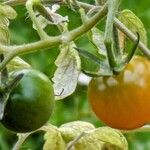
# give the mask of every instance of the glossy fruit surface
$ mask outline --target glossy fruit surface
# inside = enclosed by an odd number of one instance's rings
[[[24,73],[24,75],[17,86],[15,87],[11,93],[6,105],[4,115],[2,122],[3,125],[7,128],[12,131],[19,132],[29,132],[35,130],[39,128],[47,122],[52,112],[54,104],[54,93],[53,89],[52,84],[48,78],[47,76],[46,76],[42,73],[38,71],[30,69],[25,69],[20,71],[19,71],[12,74],[12,76],[15,76],[21,73]]]
[[[95,113],[99,119],[103,121],[106,124],[114,128],[123,129],[132,129],[140,127],[148,123],[150,123],[150,61],[143,57],[137,56],[135,56],[122,72],[119,75],[110,77],[101,77],[92,79],[89,85],[88,94],[89,100],[92,108]]]

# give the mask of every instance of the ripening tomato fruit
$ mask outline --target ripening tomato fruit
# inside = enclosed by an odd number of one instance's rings
[[[14,88],[12,92],[11,92],[4,111],[4,116],[2,120],[2,124],[7,128],[12,131],[23,133],[24,132],[29,132],[35,130],[39,128],[46,123],[51,115],[54,105],[54,93],[53,89],[52,84],[48,78],[47,76],[46,76],[42,73],[38,71],[30,69],[25,69],[17,72],[15,72],[10,76],[14,77],[19,74],[22,73],[24,74],[23,78],[19,81],[18,85]]]
[[[118,75],[117,76],[105,77],[93,78],[90,83],[89,85],[88,94],[89,99],[92,109],[100,120],[104,121],[103,122],[111,127],[121,129],[134,129],[142,126],[148,123],[150,123],[150,61],[143,57],[139,56],[135,56],[122,72]]]

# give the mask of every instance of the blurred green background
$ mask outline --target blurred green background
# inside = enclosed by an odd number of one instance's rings
[[[95,116],[91,111],[88,103],[87,94],[87,87],[83,85],[78,85],[76,91],[70,96],[63,100],[56,102],[55,109],[51,118],[49,122],[59,127],[61,124],[75,120],[82,120],[90,122],[98,127],[103,125]],[[10,27],[11,33],[11,44],[21,44],[33,42],[38,40],[39,38],[36,32],[32,27],[32,23],[27,14],[25,7],[21,6],[18,6],[15,8],[18,13],[18,16],[15,20],[11,21]],[[31,64],[33,68],[40,70],[46,74],[52,79],[54,72],[56,68],[54,62],[56,58],[59,53],[58,47],[53,48],[53,49],[45,51],[40,51],[22,56],[22,58]],[[140,0],[123,0],[120,8],[121,10],[125,8],[131,9],[143,22],[147,31],[148,40],[150,37],[150,4],[149,0],[142,1]],[[149,133],[137,133],[135,134],[127,134],[126,136],[128,140],[129,144],[129,150],[150,150],[150,138]],[[17,136],[4,128],[0,125],[0,150],[10,150],[17,139]],[[29,137],[22,147],[22,150],[28,150],[26,149],[37,150],[42,150],[43,140],[43,132],[39,132]],[[59,11],[63,16],[68,15],[70,20],[69,25],[69,29],[73,29],[81,24],[80,16],[76,13],[71,11],[67,7],[63,7]],[[84,48],[92,50],[92,46],[88,44],[87,39],[84,35],[83,37],[76,41],[78,46],[84,47]],[[49,35],[57,35],[59,32],[55,26],[51,26],[45,29]],[[92,3],[94,2],[91,0],[83,0],[87,2]],[[89,66],[88,62],[86,65]],[[100,28],[103,29],[103,26]]]

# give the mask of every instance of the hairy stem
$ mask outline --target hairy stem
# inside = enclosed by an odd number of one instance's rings
[[[122,23],[116,18],[115,17],[114,22],[115,26],[121,31],[131,40],[135,43],[136,43],[138,39],[136,35],[132,32]],[[148,47],[142,42],[140,41],[138,45],[138,46],[147,57],[150,58],[150,51]]]
[[[28,133],[24,134],[18,134],[18,140],[16,144],[14,146],[12,150],[20,150],[21,146],[27,138],[31,133]]]
[[[49,49],[62,43],[66,43],[70,42],[74,40],[85,33],[89,30],[100,20],[106,15],[107,11],[107,5],[108,4],[104,5],[102,9],[90,19],[88,19],[90,20],[79,27],[71,31],[58,36],[53,37],[49,37],[43,40],[29,44],[22,45],[16,46],[5,46],[5,50],[7,47],[7,52],[8,52],[5,57],[4,61],[0,64],[0,70],[4,68],[9,61],[16,56],[19,55],[27,53],[30,53],[39,50],[44,49],[42,50]]]
[[[124,31],[124,34],[128,36],[128,38],[134,42],[138,41],[137,40],[136,34],[135,36],[124,24],[123,24],[116,18],[115,17],[114,22],[117,28],[121,30],[123,33]],[[101,6],[97,6],[89,4],[82,2],[78,2],[79,6],[82,7],[87,10],[94,9],[98,11],[102,8]],[[148,47],[142,42],[140,41],[138,45],[138,46],[145,55],[149,58],[150,58],[150,51]],[[9,0],[3,3],[6,4],[7,4],[11,6],[23,4],[28,0]],[[44,3],[46,2],[47,3],[52,0],[42,0],[43,4]]]
[[[41,28],[41,26],[38,21],[36,17],[36,15],[34,11],[33,12],[33,8],[34,2],[33,4],[32,0],[28,0],[26,3],[26,7],[30,16],[31,19],[36,28],[37,31],[41,39],[46,39],[48,36],[45,31]]]
[[[28,0],[7,0],[9,1],[5,1],[4,4],[11,5],[12,6],[26,4],[24,3]]]
[[[118,9],[119,1],[120,0],[108,0],[108,13],[106,22],[105,31],[105,38],[104,42],[106,47],[108,58],[110,66],[112,70],[116,67],[116,58],[115,54],[113,50],[113,25],[115,16]]]

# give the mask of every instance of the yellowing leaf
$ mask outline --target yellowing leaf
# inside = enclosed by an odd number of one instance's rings
[[[10,6],[8,5],[0,5],[0,15],[9,19],[15,19],[17,15],[16,11]]]
[[[14,19],[17,15],[15,10],[11,7],[7,5],[0,5],[0,43],[6,45],[10,44],[9,43],[10,38],[9,34],[9,30],[8,25],[9,27],[9,20],[7,19]]]
[[[128,28],[134,33],[138,32],[140,36],[141,41],[145,44],[147,45],[147,34],[144,26],[141,20],[131,11],[127,9],[123,10],[123,11],[119,13],[118,19]]]
[[[87,131],[94,129],[96,128],[90,123],[81,121],[74,121],[72,122],[71,122],[64,124],[60,126],[59,130],[61,133],[66,142],[68,142],[72,140],[77,136],[79,136],[82,132]]]
[[[9,36],[9,32],[8,28],[4,26],[0,26],[0,43],[6,45],[9,43],[9,38],[10,40]]]
[[[86,134],[74,145],[75,149],[76,150],[105,150],[103,149],[112,150],[127,150],[128,148],[128,144],[125,138],[122,134],[122,133],[117,130],[107,127],[101,127],[96,129]]]
[[[66,145],[62,137],[60,132],[59,131],[59,130],[52,129],[48,129],[50,130],[46,132],[44,136],[45,142],[43,148],[43,150],[65,150],[66,146]]]

